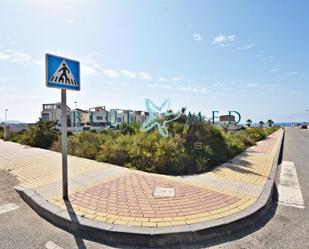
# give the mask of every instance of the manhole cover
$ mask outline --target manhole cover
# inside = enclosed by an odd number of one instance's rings
[[[153,196],[156,197],[175,197],[175,188],[167,188],[159,187],[155,187],[155,189],[153,193]]]

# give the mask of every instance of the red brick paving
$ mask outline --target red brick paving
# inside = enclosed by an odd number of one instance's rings
[[[225,207],[230,205],[240,200],[240,198],[231,196],[203,188],[190,185],[167,179],[163,177],[150,175],[143,173],[130,172],[129,174],[116,178],[79,192],[70,195],[70,199],[72,203],[85,208],[94,210],[98,212],[106,213],[119,216],[147,218],[158,218],[184,216],[198,214]],[[153,197],[153,192],[156,187],[166,187],[175,188],[176,197]]]

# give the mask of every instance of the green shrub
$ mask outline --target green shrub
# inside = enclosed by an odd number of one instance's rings
[[[186,153],[192,158],[192,162],[188,170],[190,171],[187,173],[197,173],[203,171],[212,167],[227,160],[229,156],[228,147],[220,129],[213,125],[207,124],[198,123],[190,125],[189,126],[186,131],[185,137],[185,141],[184,145],[186,149]],[[196,146],[197,143],[201,144],[202,148],[197,149]]]
[[[127,135],[128,134],[132,135],[135,134],[135,130],[134,129],[130,124],[124,123],[120,126],[120,130],[123,135]]]
[[[76,135],[72,135],[68,137],[68,154],[69,154],[90,159],[95,159],[100,147],[100,140],[99,135],[90,131],[86,131],[84,132],[79,133]],[[61,139],[60,139],[55,142],[54,143],[51,149],[57,151],[61,152]]]
[[[123,166],[125,165],[125,163],[129,161],[129,157],[128,150],[133,144],[133,140],[132,136],[128,135],[119,135],[114,139],[108,136],[106,136],[101,138],[103,143],[101,145],[98,154],[96,158],[99,161],[103,161],[116,164]]]
[[[186,172],[186,165],[188,161],[188,157],[185,153],[185,149],[183,145],[183,139],[179,136],[165,138],[156,132],[151,132],[147,133],[139,133],[134,136],[133,141],[133,146],[130,146],[129,150],[130,162],[125,165],[136,168],[137,169],[149,172],[153,172],[167,174],[174,174],[172,175],[182,174]]]
[[[122,124],[119,130],[105,129],[98,132],[94,130],[81,132],[76,134],[68,132],[68,153],[74,155],[99,161],[111,163],[148,172],[175,175],[191,174],[205,172],[220,164],[225,162],[243,151],[248,147],[253,145],[258,141],[266,137],[278,129],[278,127],[257,127],[244,129],[237,131],[229,131],[227,127],[220,127],[202,122],[194,122],[189,124],[184,122],[173,122],[168,126],[169,133],[169,137],[163,137],[155,130],[148,132],[140,132],[140,124]],[[33,146],[45,148],[51,148],[56,151],[61,151],[61,145],[60,132],[53,129],[55,123],[39,121],[39,122],[25,131],[13,134],[10,140],[17,142]]]
[[[4,132],[3,127],[0,127],[0,139],[3,139],[4,137]]]
[[[56,123],[51,121],[43,121],[39,120],[36,124],[29,127],[28,129],[18,133],[13,133],[10,139],[10,141],[19,143],[35,147],[38,147],[46,149],[50,148],[54,141],[56,141],[59,133],[54,129]]]

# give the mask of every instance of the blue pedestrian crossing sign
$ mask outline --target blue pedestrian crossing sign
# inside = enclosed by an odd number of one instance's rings
[[[63,89],[74,90],[80,91],[80,63],[77,61],[57,56],[49,54],[46,54],[46,83],[47,87],[59,88]]]

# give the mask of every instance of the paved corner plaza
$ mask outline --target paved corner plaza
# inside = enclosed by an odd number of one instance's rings
[[[69,156],[69,192],[70,208],[62,201],[61,168],[61,153],[35,148],[28,147],[14,143],[0,141],[0,169],[6,169],[16,176],[21,187],[35,191],[49,202],[54,205],[88,219],[111,224],[118,224],[133,227],[166,227],[192,224],[209,221],[228,216],[244,210],[255,202],[260,195],[271,171],[275,154],[281,140],[282,130],[279,130],[246,151],[211,172],[199,175],[181,177],[165,176],[137,171],[105,163],[101,163],[91,160]]]

